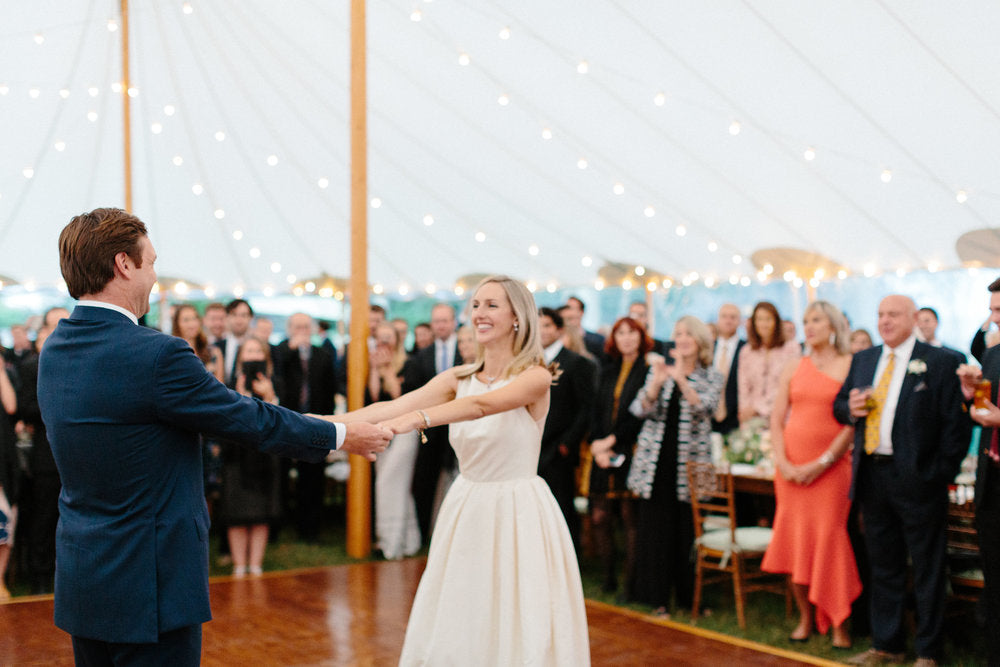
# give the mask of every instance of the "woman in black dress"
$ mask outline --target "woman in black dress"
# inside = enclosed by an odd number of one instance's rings
[[[591,430],[591,451],[593,458],[589,483],[591,526],[603,569],[603,590],[610,593],[617,589],[617,553],[615,537],[616,524],[621,523],[625,533],[625,561],[623,574],[628,588],[634,567],[636,528],[632,496],[625,484],[635,443],[642,421],[629,413],[629,407],[643,383],[647,372],[645,356],[652,348],[653,341],[637,321],[624,316],[615,323],[605,345],[605,361],[600,373],[600,381],[594,409],[594,418]]]

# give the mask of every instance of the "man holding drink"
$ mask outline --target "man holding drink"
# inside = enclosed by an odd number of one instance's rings
[[[912,561],[917,623],[914,645],[918,666],[935,665],[941,659],[943,614],[945,597],[945,529],[948,506],[948,485],[953,481],[968,447],[971,424],[963,412],[963,396],[957,375],[958,357],[915,339],[917,307],[909,296],[889,295],[879,304],[878,329],[884,344],[859,352],[854,356],[848,375],[834,402],[834,414],[841,423],[855,425],[852,489],[853,497],[860,503],[871,567],[871,607],[872,649],[851,659],[852,664],[896,664],[905,660],[906,635],[907,553]]]
[[[976,522],[984,575],[984,597],[988,618],[997,618],[1000,613],[1000,452],[998,448],[998,433],[1000,425],[1000,412],[994,387],[1000,383],[1000,347],[987,348],[982,359],[982,369],[964,364],[957,369],[963,392],[967,400],[973,400],[973,407],[970,411],[971,418],[982,426],[975,490]],[[988,286],[989,295],[990,321],[1000,324],[1000,277]],[[987,632],[990,665],[1000,661],[1000,635],[995,632]]]

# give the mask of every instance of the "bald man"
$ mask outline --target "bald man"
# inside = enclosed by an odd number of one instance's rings
[[[852,491],[864,517],[865,535],[871,566],[871,614],[872,648],[851,660],[853,664],[896,664],[906,659],[906,609],[907,553],[912,561],[917,623],[914,645],[919,665],[933,665],[942,658],[942,631],[945,596],[945,528],[948,505],[948,487],[957,474],[970,442],[970,421],[964,412],[964,399],[956,371],[959,365],[956,356],[916,339],[917,309],[911,298],[893,294],[880,301],[877,327],[884,344],[857,353],[853,358],[849,373],[834,402],[834,414],[841,423],[855,425]]]

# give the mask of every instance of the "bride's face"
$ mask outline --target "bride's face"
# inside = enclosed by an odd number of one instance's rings
[[[476,338],[479,343],[484,345],[491,341],[500,340],[513,337],[513,328],[515,320],[514,312],[504,289],[500,284],[491,282],[484,285],[474,295],[471,303],[470,318],[476,334]]]

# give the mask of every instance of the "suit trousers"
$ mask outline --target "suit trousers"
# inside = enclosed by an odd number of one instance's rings
[[[147,667],[161,666],[166,667],[196,667],[200,664],[202,640],[202,624],[195,624],[160,634],[158,643],[118,643],[80,637],[72,635],[72,642],[76,667],[120,667],[133,665]]]
[[[569,459],[557,453],[553,459],[539,474],[544,479],[557,502],[567,524],[575,548],[578,554],[580,550],[580,520],[574,504],[576,492],[575,471]]]
[[[899,474],[892,459],[877,459],[864,454],[860,466],[856,496],[860,501],[871,570],[871,624],[873,648],[890,652],[906,652],[905,614],[907,586],[907,550],[912,561],[914,594],[916,602],[916,632],[914,647],[918,657],[941,659],[945,591],[946,522],[948,505],[947,486],[928,491],[925,485]]]
[[[981,554],[985,585],[983,594],[986,610],[986,617],[991,621],[1000,618],[1000,469],[994,467],[990,472],[987,484],[976,499],[976,522]],[[987,641],[990,665],[1000,665],[1000,634],[991,627],[987,633]]]

